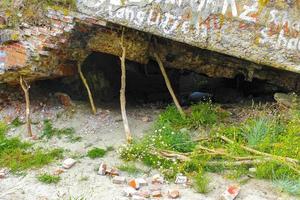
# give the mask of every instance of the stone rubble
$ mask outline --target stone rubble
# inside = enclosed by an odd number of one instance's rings
[[[122,184],[125,184],[126,182],[126,178],[121,176],[115,176],[112,180],[113,183],[116,184],[120,184],[118,185]]]
[[[106,164],[102,162],[99,167],[98,172],[97,174],[100,175],[105,176],[107,171],[106,172],[107,168],[107,165]]]
[[[73,167],[76,163],[77,161],[71,158],[69,158],[63,161],[63,165],[62,165],[64,169],[69,169]]]
[[[168,192],[168,197],[172,199],[176,199],[180,197],[180,193],[179,190],[175,189],[170,189]]]

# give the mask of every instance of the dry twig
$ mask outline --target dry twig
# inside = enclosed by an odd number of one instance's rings
[[[285,157],[274,155],[259,151],[243,145],[239,145],[241,148],[251,153],[258,155],[263,156],[272,160],[273,161],[285,164],[287,166],[299,174],[300,174],[300,170],[298,168],[299,161],[295,159],[287,157]],[[230,144],[234,144],[234,141],[233,141],[225,136],[220,136],[221,139],[226,142]]]

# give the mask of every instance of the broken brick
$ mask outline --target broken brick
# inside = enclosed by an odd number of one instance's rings
[[[63,164],[63,168],[68,169],[69,169],[75,165],[77,161],[71,158],[67,158],[69,159],[64,160]]]
[[[67,107],[72,106],[73,104],[71,99],[70,96],[64,93],[55,93],[55,95],[61,103],[63,105]]]
[[[151,194],[151,196],[155,198],[159,198],[162,197],[162,193],[161,190],[155,190],[157,191],[153,191]]]
[[[177,175],[175,182],[177,184],[187,184],[188,180],[188,178],[187,177],[182,175],[183,174],[178,174],[180,175]]]
[[[125,184],[126,182],[126,178],[121,176],[115,176],[112,180],[113,183],[116,184]]]
[[[157,174],[153,176],[152,179],[152,184],[163,184],[164,183],[164,179],[161,175]]]
[[[238,186],[229,186],[225,192],[221,194],[220,200],[234,200],[238,195],[240,191],[240,187]]]
[[[137,178],[136,180],[139,184],[141,186],[148,186],[148,182],[143,178]]]
[[[125,189],[124,187],[123,194],[124,196],[128,197],[132,197],[132,196],[137,194],[137,191],[131,187],[126,187]]]
[[[106,176],[107,165],[106,164],[102,162],[99,167],[98,172],[97,174],[100,175],[104,176],[105,174]]]
[[[128,184],[129,186],[137,190],[140,189],[140,185],[138,181],[135,179],[133,179],[129,181]]]
[[[172,199],[176,199],[180,197],[180,194],[179,190],[175,189],[172,189],[168,191],[168,197]]]

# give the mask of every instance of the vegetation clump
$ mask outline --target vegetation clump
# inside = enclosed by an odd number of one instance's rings
[[[107,150],[99,148],[94,148],[90,150],[89,150],[87,154],[88,157],[92,159],[100,158],[104,157],[107,152]]]
[[[33,149],[31,143],[23,142],[18,138],[9,138],[4,134],[8,131],[8,126],[1,122],[0,123],[0,168],[5,167],[9,168],[12,172],[16,172],[33,168],[39,168],[52,162],[53,161],[62,157],[62,149],[55,149],[50,151],[46,151],[41,149]]]
[[[124,172],[126,172],[131,175],[135,175],[140,173],[143,171],[137,167],[134,163],[126,163],[122,165],[117,167],[120,170]]]
[[[288,109],[283,113],[272,110],[268,112],[263,112],[259,109],[253,109],[250,115],[243,120],[235,120],[225,111],[210,103],[202,103],[193,106],[189,109],[186,117],[182,117],[177,111],[175,107],[168,107],[160,116],[154,125],[153,130],[143,138],[135,141],[131,144],[123,147],[120,152],[121,158],[128,161],[140,160],[145,164],[158,169],[168,178],[174,178],[177,173],[183,173],[194,178],[194,186],[197,191],[204,193],[208,191],[207,186],[208,180],[205,174],[207,172],[224,173],[227,177],[238,178],[249,173],[250,168],[256,169],[253,175],[257,178],[269,179],[281,186],[282,190],[296,195],[300,178],[300,110]]]
[[[58,176],[56,176],[46,173],[40,175],[36,178],[41,182],[47,184],[56,184],[62,179]]]
[[[42,133],[41,138],[45,138],[50,139],[54,137],[62,138],[60,137],[65,136],[70,140],[68,141],[75,142],[80,141],[81,139],[81,137],[77,136],[75,136],[75,129],[73,128],[64,128],[62,129],[54,128],[52,122],[49,120],[45,120],[44,123],[44,127]]]

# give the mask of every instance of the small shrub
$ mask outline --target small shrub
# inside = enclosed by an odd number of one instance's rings
[[[200,170],[197,174],[194,179],[193,186],[196,191],[200,193],[205,194],[209,192],[208,183],[209,185],[209,180],[207,176],[203,173],[204,172]]]
[[[118,169],[124,172],[128,172],[126,173],[133,175],[140,173],[142,170],[139,169],[139,167],[138,169],[134,163],[127,163],[122,165],[116,168],[118,168]]]
[[[36,178],[41,182],[47,184],[56,184],[62,179],[58,176],[54,176],[50,174],[45,173],[40,175]]]
[[[106,150],[99,148],[94,148],[90,150],[89,150],[87,154],[88,157],[92,159],[100,158],[104,157],[107,152]]]

